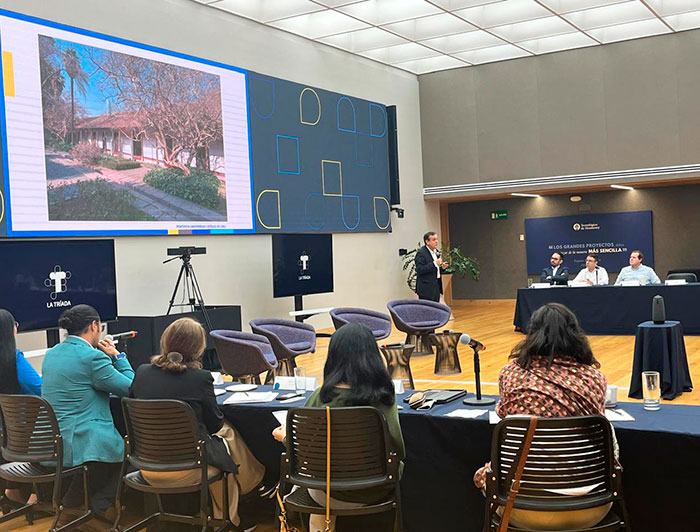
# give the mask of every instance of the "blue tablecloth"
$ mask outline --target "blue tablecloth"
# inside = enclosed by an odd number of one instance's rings
[[[692,384],[684,342],[682,325],[677,321],[667,321],[662,324],[656,324],[651,321],[647,321],[638,325],[636,335],[633,368],[630,385],[629,397],[640,399],[643,397],[641,377],[643,371],[659,371],[661,379],[661,396],[665,399],[673,399],[684,392],[692,391]]]
[[[609,286],[574,287],[554,287],[546,289],[518,289],[514,319],[514,325],[525,332],[531,316],[538,307],[550,302],[557,302],[566,305],[576,314],[584,331],[588,334],[635,335],[637,324],[651,318],[652,299],[656,295],[661,295],[664,299],[667,319],[681,321],[685,334],[700,335],[700,314],[697,310],[700,306],[700,282],[679,286],[652,285],[635,287]]]
[[[493,425],[489,424],[487,415],[474,419],[445,417],[452,410],[479,408],[462,405],[461,400],[445,405],[437,405],[429,411],[413,411],[401,401],[405,394],[399,398],[401,424],[407,451],[404,474],[401,485],[405,528],[406,532],[480,532],[483,526],[484,500],[480,491],[473,486],[473,473],[489,459]],[[655,532],[670,530],[677,532],[697,532],[697,481],[700,475],[700,407],[662,404],[660,411],[646,412],[640,403],[621,403],[620,407],[633,416],[636,421],[614,423],[621,450],[624,490],[633,530],[637,532]],[[304,404],[300,401],[292,404],[271,403],[240,405],[221,405],[224,414],[237,428],[254,453],[268,468],[268,476],[279,476],[279,457],[284,447],[272,439],[271,432],[278,424],[270,412]],[[221,404],[227,396],[218,397]],[[494,410],[492,406],[480,409]]]

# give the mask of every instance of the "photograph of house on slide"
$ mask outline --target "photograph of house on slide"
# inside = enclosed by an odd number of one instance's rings
[[[40,35],[39,54],[49,220],[186,221],[226,221],[226,210],[221,85],[219,76],[189,68]]]

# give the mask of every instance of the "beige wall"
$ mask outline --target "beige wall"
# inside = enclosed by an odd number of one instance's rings
[[[397,249],[412,246],[427,228],[437,228],[439,222],[438,207],[423,202],[418,82],[415,76],[186,0],[60,0],[2,0],[2,8],[242,67],[278,77],[397,106],[398,112],[402,205],[406,210],[406,217],[400,221],[393,217],[393,234],[339,234],[334,237],[335,290],[333,294],[308,296],[305,300],[307,308],[351,305],[383,310],[390,299],[412,296],[405,284]],[[271,237],[263,235],[217,236],[202,237],[116,237],[118,300],[120,314],[157,314],[166,311],[179,266],[177,262],[161,265],[167,247],[186,245],[208,246],[208,255],[194,257],[193,262],[207,304],[241,304],[245,331],[250,319],[263,316],[284,317],[293,309],[293,298],[272,299]],[[20,346],[29,350],[43,345],[42,334],[21,335]],[[330,319],[326,316],[310,320],[317,327],[330,327]]]
[[[515,298],[517,288],[527,286],[526,242],[518,240],[524,232],[524,220],[528,218],[573,215],[580,212],[599,213],[646,210],[652,210],[654,257],[654,269],[663,281],[669,269],[688,267],[700,268],[700,247],[697,242],[700,231],[700,184],[642,189],[630,191],[618,190],[582,194],[583,200],[579,203],[571,203],[569,194],[534,198],[517,198],[498,200],[455,203],[449,205],[451,245],[460,247],[466,254],[479,258],[481,266],[481,280],[453,278],[453,294],[455,299],[492,299]],[[508,216],[506,220],[491,221],[490,212],[507,208]],[[609,271],[612,280],[616,279],[617,271]]]
[[[700,82],[700,70],[696,68],[700,47],[700,30],[679,33],[429,74],[419,77],[420,91],[424,181],[425,187],[492,181],[700,163],[700,99],[696,95]]]

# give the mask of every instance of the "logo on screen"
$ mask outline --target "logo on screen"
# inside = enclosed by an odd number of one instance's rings
[[[310,258],[308,253],[304,249],[300,255],[297,263],[300,267],[300,274],[298,278],[300,280],[307,280],[311,278],[308,273],[310,266]]]
[[[49,273],[48,278],[44,282],[46,287],[54,288],[50,296],[52,300],[56,300],[59,295],[67,291],[67,281],[71,276],[71,272],[63,270],[60,265],[56,265],[51,273]]]
[[[574,223],[573,225],[573,229],[574,231],[578,231],[581,230],[581,224],[579,223]]]

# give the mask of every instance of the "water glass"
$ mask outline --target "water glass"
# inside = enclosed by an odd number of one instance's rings
[[[644,403],[644,410],[660,410],[660,374],[656,371],[644,371],[642,374],[642,387]]]
[[[297,392],[306,392],[306,386],[305,367],[294,367],[295,388]]]
[[[618,387],[614,385],[608,385],[606,391],[606,398],[605,402],[606,406],[612,406],[617,404]]]

